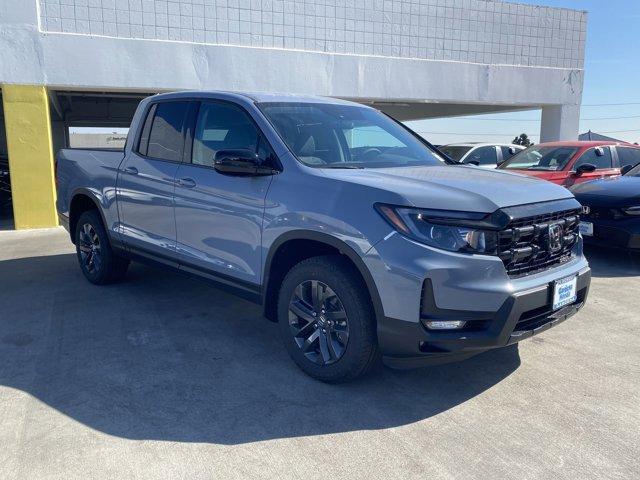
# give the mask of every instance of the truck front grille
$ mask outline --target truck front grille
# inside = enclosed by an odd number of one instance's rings
[[[515,219],[510,222],[506,229],[499,232],[497,254],[501,258],[510,277],[519,277],[539,272],[571,260],[572,249],[578,238],[580,208],[563,211]],[[552,228],[552,234],[550,237],[550,228]]]

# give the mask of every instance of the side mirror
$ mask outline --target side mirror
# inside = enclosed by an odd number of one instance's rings
[[[604,156],[604,149],[600,147],[596,147],[595,150],[595,152],[596,156],[600,157]]]
[[[222,174],[233,176],[259,176],[272,175],[279,172],[270,166],[263,165],[256,153],[251,150],[245,149],[231,149],[217,151],[214,158],[214,166],[215,170]]]
[[[514,155],[516,153],[516,149],[513,147],[509,147],[508,152],[512,155]]]
[[[627,164],[629,165],[624,165],[621,169],[621,175],[624,175],[634,168],[634,165],[633,165]]]
[[[576,170],[575,174],[578,176],[588,173],[594,172],[596,170],[596,166],[595,165],[586,163],[579,166]]]

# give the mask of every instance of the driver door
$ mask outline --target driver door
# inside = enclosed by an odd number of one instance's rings
[[[174,198],[177,235],[177,253],[181,269],[205,274],[213,272],[216,279],[227,277],[245,282],[254,286],[261,282],[261,256],[262,222],[266,195],[273,176],[231,176],[220,173],[214,169],[214,157],[217,151],[232,149],[247,149],[257,152],[263,161],[272,161],[275,157],[254,122],[242,108],[230,102],[213,100],[200,102],[194,126],[191,156],[178,167]]]
[[[611,149],[607,146],[591,148],[585,151],[580,157],[576,159],[571,167],[571,173],[565,181],[564,185],[568,186],[596,179],[620,174],[620,169],[614,167],[612,158]],[[576,172],[579,166],[586,164],[592,164],[597,168],[592,172],[587,172],[577,175]]]

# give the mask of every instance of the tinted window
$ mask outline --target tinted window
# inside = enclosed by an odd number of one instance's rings
[[[444,146],[439,148],[439,150],[452,159],[458,161],[460,161],[464,156],[472,147],[470,146],[460,146],[450,145],[448,146]]]
[[[499,168],[507,169],[551,170],[550,171],[562,170],[579,149],[576,147],[568,147],[532,146],[520,152],[501,164]]]
[[[509,159],[514,155],[520,151],[521,151],[521,149],[516,147],[502,146],[501,146],[503,161],[505,161]]]
[[[442,165],[443,161],[421,141],[400,125],[388,117],[371,108],[338,104],[310,103],[264,103],[259,106],[290,149],[302,163],[310,166],[328,168],[375,168],[399,166]]]
[[[157,104],[151,125],[146,155],[153,158],[175,161],[180,161],[182,156],[183,140],[182,130],[188,105],[188,102],[166,102]],[[142,149],[145,142],[141,140],[141,145],[140,154],[146,154]]]
[[[154,104],[149,110],[147,117],[145,121],[140,139],[138,150],[139,153],[146,156],[147,154],[148,148],[149,134],[155,113],[157,104]]]
[[[231,149],[246,149],[256,152],[258,148],[258,131],[253,123],[244,111],[234,105],[222,103],[202,103],[199,110],[193,144],[192,163],[200,165],[213,166],[216,151]]]
[[[621,167],[628,165],[634,166],[640,164],[640,148],[617,147],[616,146]]]
[[[610,149],[609,147],[596,147],[588,150],[576,161],[572,168],[575,171],[580,165],[589,164],[595,165],[597,169],[607,169],[612,168],[612,159]]]
[[[476,163],[476,161],[478,165],[497,165],[497,154],[495,146],[486,146],[474,149],[464,161],[464,163]]]

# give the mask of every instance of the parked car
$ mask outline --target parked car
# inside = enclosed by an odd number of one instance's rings
[[[287,95],[208,92],[161,94],[144,100],[135,113],[124,152],[101,150],[61,150],[57,156],[57,206],[61,223],[69,229],[83,275],[92,283],[103,284],[122,279],[131,259],[155,263],[204,278],[263,305],[266,318],[279,322],[280,335],[291,357],[308,375],[327,382],[348,381],[365,373],[380,355],[392,367],[408,367],[466,358],[486,350],[512,344],[559,323],[583,306],[591,279],[578,231],[580,205],[568,190],[536,179],[468,166],[447,164],[424,139],[394,120],[369,107],[335,99]]]
[[[8,158],[0,155],[0,209],[5,207],[11,204],[11,186],[10,179]]]
[[[477,165],[483,168],[495,168],[502,163],[526,148],[524,146],[512,144],[476,143],[457,143],[442,146],[438,148],[439,150],[452,159],[461,163]]]
[[[629,144],[610,142],[586,141],[577,141],[573,142],[561,142],[543,143],[530,147],[514,156],[497,168],[540,178],[567,187],[583,182],[606,177],[620,175],[621,168],[627,164],[623,154],[619,153],[620,149],[639,148]]]
[[[633,168],[630,164],[624,168],[622,176],[586,182],[575,186],[570,189],[583,206],[582,219],[580,229],[585,242],[604,247],[612,247],[640,251],[640,149],[628,149],[627,154],[638,164]]]

